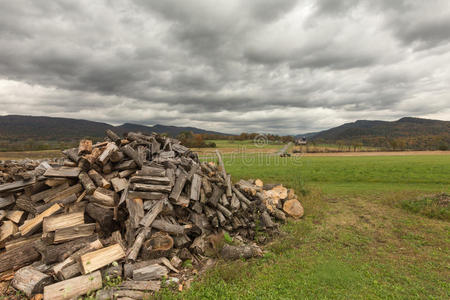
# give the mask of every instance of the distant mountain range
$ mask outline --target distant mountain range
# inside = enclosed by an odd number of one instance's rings
[[[380,121],[360,120],[309,135],[309,139],[313,141],[331,143],[338,143],[350,145],[357,144],[369,146],[404,149],[436,149],[440,148],[444,149],[450,147],[450,121],[445,121],[417,118],[409,117],[405,117],[395,121]]]

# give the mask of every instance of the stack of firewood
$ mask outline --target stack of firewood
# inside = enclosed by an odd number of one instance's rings
[[[63,151],[66,157],[63,161],[45,161],[22,172],[22,179],[0,185],[0,280],[12,279],[12,286],[29,297],[43,292],[44,299],[71,299],[95,291],[99,299],[128,298],[141,299],[148,293],[160,289],[162,278],[182,285],[184,267],[193,264],[201,265],[208,256],[220,256],[225,259],[248,258],[261,255],[262,251],[254,242],[258,229],[270,233],[277,232],[278,226],[274,219],[284,221],[287,214],[293,217],[302,217],[303,209],[294,193],[280,185],[265,185],[259,180],[241,180],[234,185],[225,170],[221,155],[217,150],[217,163],[200,162],[197,155],[174,139],[155,134],[151,135],[130,132],[123,139],[108,129],[106,142],[94,144],[89,140],[80,141],[79,147]],[[104,280],[120,276],[120,286],[102,290]]]

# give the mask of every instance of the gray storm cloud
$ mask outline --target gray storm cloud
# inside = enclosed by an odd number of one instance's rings
[[[372,1],[355,0],[297,1],[293,0],[217,1],[210,0],[180,1],[171,0],[161,1],[34,1],[0,1],[0,111],[4,114],[24,114],[57,116],[92,119],[117,124],[124,122],[193,126],[228,132],[256,131],[291,134],[322,129],[358,119],[393,119],[404,116],[450,119],[450,34],[450,1]]]

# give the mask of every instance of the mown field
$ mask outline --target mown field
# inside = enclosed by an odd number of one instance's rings
[[[305,217],[298,221],[290,221],[282,227],[283,234],[265,247],[267,252],[263,258],[245,261],[222,262],[188,290],[180,294],[173,294],[167,290],[161,294],[161,298],[201,299],[450,299],[450,223],[448,195],[435,198],[435,194],[450,192],[450,155],[421,156],[337,157],[268,158],[264,159],[255,155],[254,160],[227,157],[227,171],[233,175],[233,181],[242,178],[260,178],[269,183],[281,182],[295,189],[305,208]]]

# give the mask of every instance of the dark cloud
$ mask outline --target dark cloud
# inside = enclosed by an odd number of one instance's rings
[[[325,128],[356,119],[391,119],[406,115],[445,118],[450,117],[448,105],[450,74],[446,67],[450,62],[449,46],[450,18],[448,1],[300,0],[213,1],[209,0],[177,1],[173,0],[159,1],[155,0],[81,1],[57,0],[43,3],[29,0],[0,1],[0,110],[4,113],[62,116],[92,119],[116,124],[124,122],[193,126],[228,132],[253,131],[287,133],[295,133]]]

